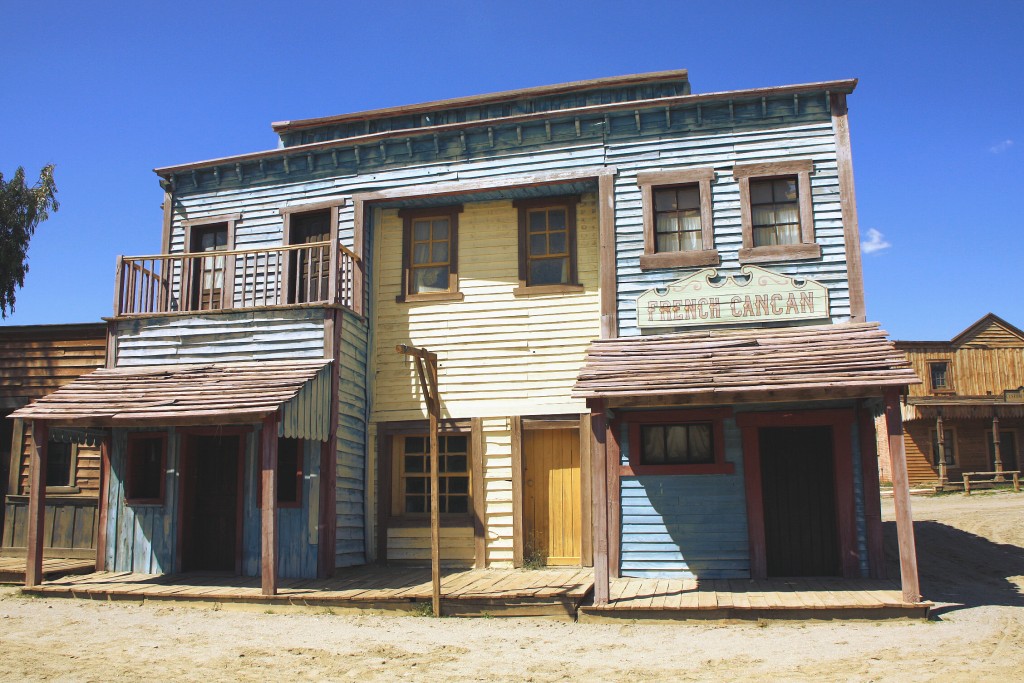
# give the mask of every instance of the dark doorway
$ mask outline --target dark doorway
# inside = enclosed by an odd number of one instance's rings
[[[183,479],[182,496],[182,571],[208,570],[237,572],[240,568],[240,544],[241,460],[239,436],[207,436],[189,435],[182,470]]]
[[[840,574],[839,550],[834,479],[833,437],[831,427],[808,427],[760,428],[759,433],[767,572],[769,577],[796,576],[836,576]]]

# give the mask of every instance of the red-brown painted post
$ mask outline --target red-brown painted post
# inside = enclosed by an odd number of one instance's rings
[[[608,511],[607,462],[607,418],[605,412],[605,400],[594,400],[592,404],[592,432],[593,436],[592,459],[593,550],[594,556],[594,605],[608,605],[610,594]]]
[[[917,565],[916,549],[909,492],[908,476],[905,455],[903,430],[898,388],[886,389],[886,419],[890,456],[901,575],[902,596],[905,603],[918,603],[921,598]]]
[[[278,582],[277,571],[277,557],[278,553],[277,542],[277,461],[278,457],[277,446],[277,413],[267,416],[263,421],[261,439],[261,467],[262,489],[261,512],[261,579],[263,595],[271,596],[276,595]]]
[[[27,527],[27,554],[25,587],[34,587],[40,585],[43,579],[43,548],[44,544],[43,531],[45,516],[46,479],[49,430],[47,421],[33,420],[32,429],[30,464],[30,485]]]

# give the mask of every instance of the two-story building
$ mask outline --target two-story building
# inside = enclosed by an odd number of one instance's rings
[[[610,577],[738,578],[800,575],[858,577],[882,575],[873,420],[914,377],[905,360],[865,317],[846,102],[855,80],[693,95],[685,70],[580,82],[277,124],[278,149],[156,169],[165,190],[163,254],[121,259],[108,368],[21,412],[26,419],[111,429],[102,541],[106,568],[139,572],[223,569],[262,578],[271,593],[277,576],[310,577],[364,562],[421,563],[431,560],[428,407],[416,362],[396,348],[411,346],[437,355],[441,561],[449,565],[504,567],[531,565],[594,566],[597,603],[608,602]],[[899,500],[906,600],[918,600],[908,509]]]

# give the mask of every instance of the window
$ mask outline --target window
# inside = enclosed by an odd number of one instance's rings
[[[520,286],[516,291],[522,295],[527,288],[539,293],[583,291],[578,282],[576,255],[576,206],[580,197],[572,196],[515,201],[514,205],[518,210],[519,236],[519,274]]]
[[[947,466],[956,466],[956,435],[954,430],[949,428],[943,428],[943,444],[945,457],[944,459]],[[936,429],[931,429],[932,451],[932,462],[936,467],[939,463],[939,452],[938,433]]]
[[[75,460],[74,453],[75,447],[70,443],[50,441],[47,446],[47,458],[46,485],[48,489],[54,487],[69,487],[74,486],[75,480],[74,476]]]
[[[929,374],[932,391],[945,393],[952,392],[952,379],[948,362],[934,362],[929,364]]]
[[[691,267],[718,265],[720,261],[714,242],[712,219],[712,196],[711,185],[715,172],[711,167],[639,173],[636,180],[641,190],[644,234],[644,252],[640,258],[641,269]]]
[[[409,516],[430,515],[430,440],[426,435],[396,437],[395,441],[397,449],[398,491],[394,504],[396,514]],[[442,435],[438,437],[439,509],[441,514],[470,514],[469,438],[465,435]]]
[[[277,502],[279,507],[301,507],[301,497],[303,477],[302,469],[303,459],[303,443],[300,439],[280,437],[278,441],[277,468]]]
[[[336,240],[339,210],[346,202],[345,198],[332,201],[302,204],[284,207],[280,210],[284,218],[284,245],[311,245],[305,248],[289,251],[284,278],[286,284],[282,291],[283,300],[290,304],[328,301],[330,297],[331,255],[332,240]]]
[[[739,254],[740,262],[749,263],[820,258],[822,249],[815,242],[810,180],[813,164],[809,159],[794,161],[735,165],[733,173],[739,187],[743,244]]]
[[[462,206],[433,209],[402,210],[398,213],[403,219],[403,295],[397,299],[403,301],[442,299],[461,299],[458,289],[458,215],[462,210]]]
[[[679,410],[623,412],[618,419],[627,425],[629,465],[622,468],[621,474],[627,476],[651,474],[728,474],[734,472],[734,464],[725,461],[724,436],[724,419],[732,415],[732,409],[707,409],[703,410]]]
[[[234,224],[240,216],[236,215],[215,217],[185,223],[185,252],[192,254],[211,254],[188,259],[187,285],[188,291],[183,300],[187,302],[188,310],[214,310],[232,307],[234,303],[231,282],[234,260],[214,253],[233,250]]]
[[[163,504],[164,489],[166,462],[166,434],[151,434],[137,433],[129,435],[127,453],[127,469],[125,498],[128,504]]]

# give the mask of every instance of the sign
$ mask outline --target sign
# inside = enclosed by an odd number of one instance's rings
[[[827,287],[813,280],[793,278],[755,266],[742,266],[741,275],[718,278],[717,269],[707,268],[670,284],[663,289],[656,288],[645,291],[637,299],[637,318],[640,328],[698,326],[822,319],[829,317],[829,296]]]

